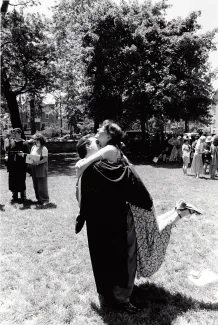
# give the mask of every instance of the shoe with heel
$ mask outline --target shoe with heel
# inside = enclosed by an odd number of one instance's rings
[[[192,204],[184,202],[186,201],[182,199],[178,202],[177,203],[175,208],[177,212],[179,217],[182,218],[193,214],[200,215],[202,214],[201,211]]]

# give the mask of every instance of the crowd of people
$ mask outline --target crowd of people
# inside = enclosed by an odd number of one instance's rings
[[[39,133],[34,135],[32,139],[28,142],[21,138],[22,132],[20,128],[14,128],[7,136],[4,143],[5,157],[5,162],[7,167],[8,175],[8,181],[9,189],[12,193],[12,201],[17,202],[21,200],[23,202],[27,199],[26,192],[26,173],[28,172],[32,177],[35,194],[37,201],[40,205],[49,202],[48,187],[47,179],[48,169],[48,150],[45,145],[46,141],[43,135]],[[33,159],[27,161],[27,157],[30,153],[30,157],[34,157],[39,158],[35,160]],[[20,198],[18,197],[20,192]]]
[[[195,175],[196,179],[200,177],[200,175],[204,175],[209,174],[210,179],[214,179],[218,168],[218,135],[213,136],[200,134],[193,137],[178,135],[180,136],[172,135],[166,135],[164,142],[164,148],[159,156],[156,157],[155,162],[159,161],[168,162],[172,162],[183,163],[183,171],[184,175],[188,175],[188,167],[191,166],[191,173]]]
[[[205,175],[208,173],[211,179],[215,179],[217,168],[218,170],[218,137],[216,134],[214,137],[201,135],[199,138],[198,135],[191,145],[188,138],[184,138],[184,143],[182,147],[183,169],[184,174],[187,175],[187,169],[190,162],[191,164],[191,173],[194,174],[197,179],[201,175]]]

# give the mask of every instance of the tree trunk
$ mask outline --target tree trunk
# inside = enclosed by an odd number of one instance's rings
[[[62,125],[62,108],[61,97],[60,100],[60,132],[61,138],[63,136]]]
[[[100,122],[99,121],[97,118],[94,118],[94,133],[96,133],[99,127]]]
[[[188,122],[189,121],[185,120],[185,131],[186,133],[189,132],[189,127]]]
[[[146,139],[145,134],[145,129],[146,131],[145,124],[146,120],[144,116],[141,114],[140,116],[140,120],[142,135],[142,139],[144,143]]]
[[[145,133],[146,129],[145,124],[146,120],[144,116],[142,115],[144,114],[140,114],[140,120],[142,135],[142,149],[141,147],[142,152],[144,152],[145,154],[146,148],[146,137]]]
[[[32,95],[30,101],[30,117],[31,133],[32,135],[36,133],[35,115],[35,97],[36,96]]]
[[[22,136],[25,140],[25,134],[24,136],[23,128],[20,117],[19,108],[17,100],[16,95],[11,89],[10,83],[4,70],[2,72],[2,90],[4,95],[7,102],[8,108],[9,110],[12,127],[13,128],[20,128],[22,131]]]
[[[16,96],[12,91],[11,91],[4,93],[4,94],[7,101],[8,106],[11,120],[12,127],[15,128],[21,128],[21,130],[23,129],[21,121],[19,112],[19,108]]]

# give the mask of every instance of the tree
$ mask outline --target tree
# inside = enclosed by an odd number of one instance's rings
[[[89,85],[88,107],[90,116],[98,120],[109,118],[117,119],[126,116],[122,124],[127,125],[138,118],[140,119],[143,136],[145,133],[145,121],[154,114],[154,102],[157,85],[160,81],[164,67],[164,63],[163,46],[166,42],[163,30],[166,25],[166,21],[164,17],[164,12],[167,7],[165,3],[156,4],[146,3],[141,5],[136,2],[130,5],[124,2],[120,8],[109,1],[103,5],[94,7],[90,9],[87,17],[86,29],[83,30],[84,35],[82,44],[84,48],[83,61],[86,66],[86,74]]]
[[[52,43],[54,44],[56,57],[55,62],[55,67],[56,73],[54,89],[57,92],[65,93],[63,101],[69,122],[69,126],[73,128],[75,132],[79,130],[77,126],[87,114],[86,109],[86,87],[87,89],[86,81],[84,77],[85,73],[85,67],[82,58],[82,38],[83,32],[81,31],[84,21],[83,16],[85,16],[88,7],[93,5],[97,0],[61,0],[57,5],[53,7],[53,22],[51,30],[51,35],[53,35]]]
[[[168,53],[166,68],[166,72],[161,82],[158,87],[157,96],[157,101],[159,106],[160,112],[170,119],[176,121],[181,119],[185,121],[185,131],[188,132],[188,122],[193,121],[203,122],[207,123],[210,118],[209,110],[212,103],[213,91],[212,81],[216,74],[211,70],[208,60],[210,51],[217,49],[213,40],[217,31],[216,30],[202,34],[198,33],[200,27],[197,22],[197,18],[200,16],[200,12],[193,12],[186,19],[177,18],[169,22],[166,30],[166,34],[168,38],[166,54]]]
[[[6,13],[8,9],[9,1],[10,0],[2,0],[1,11],[1,13]]]
[[[66,92],[70,95],[73,104],[71,108],[76,120],[78,109],[83,116],[87,114],[95,120],[95,130],[101,121],[107,118],[111,118],[120,122],[126,128],[139,118],[143,134],[145,134],[145,122],[153,117],[160,119],[164,116],[172,120],[203,119],[208,118],[208,108],[211,102],[212,86],[211,82],[213,75],[207,63],[209,52],[215,48],[213,41],[216,30],[201,36],[197,31],[201,28],[197,23],[198,13],[193,13],[184,19],[179,18],[168,22],[165,15],[168,6],[165,0],[154,4],[147,2],[140,4],[136,1],[129,4],[123,1],[119,7],[111,1],[94,2],[84,5],[82,13],[77,1],[71,1],[64,0],[58,8],[55,23],[57,35],[65,36],[63,47],[68,65],[74,69],[66,69],[62,64],[62,71],[68,70],[65,74],[65,89],[70,79],[72,83]],[[63,38],[59,37],[62,42]]]
[[[46,88],[48,88],[52,83],[51,67],[53,54],[52,53],[52,47],[48,41],[47,26],[47,22],[42,20],[39,15],[32,14],[24,15],[21,9],[18,13],[18,11],[14,9],[12,12],[8,12],[2,19],[2,28],[1,32],[2,40],[1,71],[2,75],[1,84],[2,93],[6,99],[11,118],[12,127],[18,127],[22,128],[19,112],[19,108],[17,100],[17,96],[21,94],[27,93],[32,97],[32,101],[34,101],[36,96]]]

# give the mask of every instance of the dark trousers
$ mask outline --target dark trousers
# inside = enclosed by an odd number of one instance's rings
[[[34,188],[36,197],[37,200],[42,203],[47,202],[49,201],[48,188],[47,177],[44,177],[38,178],[33,174],[32,173],[33,184]]]

